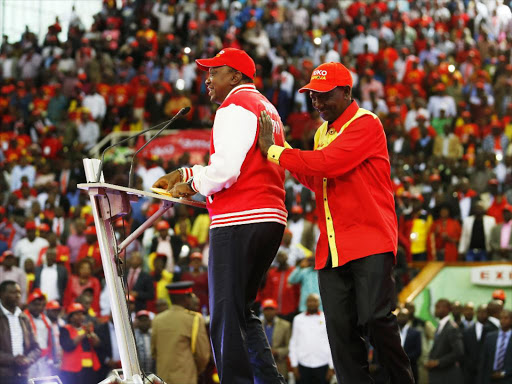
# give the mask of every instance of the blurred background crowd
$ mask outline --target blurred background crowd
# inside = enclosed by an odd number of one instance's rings
[[[225,46],[245,49],[257,64],[255,85],[277,108],[286,127],[287,141],[294,147],[311,150],[315,131],[322,122],[307,96],[296,91],[308,81],[313,68],[324,62],[340,61],[351,70],[354,80],[353,94],[359,105],[379,115],[387,135],[399,228],[399,250],[396,272],[398,293],[429,261],[512,261],[512,89],[512,14],[509,0],[468,1],[379,1],[253,0],[247,1],[105,0],[91,27],[87,29],[74,11],[66,38],[59,37],[63,26],[57,18],[42,37],[32,33],[29,25],[18,42],[4,35],[0,48],[0,203],[0,281],[13,280],[20,284],[23,309],[38,288],[61,314],[78,301],[84,307],[87,323],[108,324],[110,311],[89,197],[76,186],[85,181],[82,159],[103,148],[99,141],[113,132],[136,132],[168,119],[182,108],[190,105],[192,111],[175,125],[176,129],[210,129],[216,107],[210,103],[204,83],[206,73],[196,69],[195,58],[212,57]],[[138,311],[161,312],[171,304],[165,286],[173,281],[194,280],[194,309],[208,317],[207,263],[209,218],[205,211],[176,205],[127,249],[125,278],[135,319]],[[269,308],[291,323],[297,313],[308,312],[308,297],[319,292],[312,262],[318,233],[312,193],[289,176],[285,184],[289,223],[277,258],[262,287],[256,309],[268,298]],[[148,190],[153,182],[168,171],[197,161],[186,154],[167,161],[141,153],[136,162],[136,188]],[[117,238],[121,241],[158,208],[158,202],[143,198],[132,206],[132,212],[114,225]],[[121,156],[105,164],[105,180],[114,184],[128,184],[128,165]],[[428,346],[434,341],[435,325],[429,332],[423,320],[414,317],[414,309],[407,308],[408,323],[423,327],[423,356],[428,356]],[[297,355],[286,349],[275,353],[276,358],[285,360],[285,371],[297,364]],[[464,320],[458,303],[444,303],[460,326]],[[117,367],[119,355],[99,359],[106,368]],[[482,312],[499,319],[499,312],[491,304]],[[135,141],[121,151],[121,155],[133,152]],[[458,366],[464,368],[464,357],[460,355]],[[501,308],[506,298],[498,293]],[[467,315],[468,324],[477,319]]]

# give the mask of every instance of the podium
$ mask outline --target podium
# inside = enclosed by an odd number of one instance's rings
[[[151,383],[158,384],[165,384],[163,380],[153,374],[147,374],[141,370],[138,359],[134,335],[129,314],[123,280],[123,269],[119,255],[129,244],[139,236],[176,203],[202,208],[206,207],[205,203],[186,199],[179,199],[153,193],[105,183],[102,174],[99,182],[95,182],[100,163],[99,159],[83,159],[87,183],[79,184],[78,188],[87,191],[89,195],[100,249],[102,264],[109,296],[115,333],[121,361],[122,371],[114,371],[114,374],[104,380],[100,384],[116,383],[137,384]],[[135,201],[144,196],[161,200],[161,207],[138,228],[119,244],[115,238],[114,221],[130,212],[130,202]]]

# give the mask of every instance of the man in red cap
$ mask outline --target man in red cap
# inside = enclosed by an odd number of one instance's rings
[[[44,313],[46,302],[46,298],[42,291],[37,287],[28,297],[27,302],[28,306],[24,313],[28,318],[37,341],[42,351],[40,359],[29,368],[29,377],[43,377],[52,375],[51,367],[53,364],[52,356],[53,342],[51,323]]]
[[[368,369],[367,351],[364,339],[368,335],[379,356],[380,361],[388,370],[392,383],[414,383],[409,361],[402,347],[396,317],[391,313],[395,308],[395,289],[393,270],[397,248],[397,223],[386,140],[382,124],[376,115],[359,107],[352,97],[352,78],[348,69],[339,63],[326,63],[313,70],[310,82],[299,91],[309,91],[313,106],[325,121],[315,134],[314,151],[304,151],[283,147],[273,142],[271,118],[263,113],[260,119],[259,147],[268,160],[288,170],[300,181],[315,193],[319,227],[321,232],[316,251],[316,267],[319,271],[319,283],[333,358],[338,381],[362,384],[372,382]]]
[[[256,70],[254,61],[244,51],[233,48],[225,48],[213,58],[195,61],[200,69],[210,71],[205,82],[211,101],[221,105],[216,113],[211,139],[210,162],[208,166],[197,165],[192,168],[181,168],[157,180],[153,187],[166,188],[175,197],[190,196],[198,192],[205,196],[211,220],[210,232],[209,275],[210,332],[214,355],[221,383],[285,383],[284,379],[278,372],[259,319],[250,308],[256,297],[258,288],[278,249],[286,224],[287,214],[284,202],[284,170],[274,165],[269,165],[257,149],[258,119],[261,111],[266,110],[273,120],[274,140],[280,145],[284,145],[283,125],[275,108],[256,88],[253,82]]]

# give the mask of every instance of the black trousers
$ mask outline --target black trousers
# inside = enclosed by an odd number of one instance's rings
[[[210,318],[210,335],[213,353],[221,384],[264,384],[285,383],[284,378],[279,374],[260,320],[250,308],[256,297],[258,289],[278,250],[285,227],[277,223],[256,223],[216,228],[210,230],[210,249],[208,266]]]
[[[391,313],[395,308],[395,284],[393,274],[394,257],[392,253],[373,255],[352,261],[340,267],[319,270],[319,286],[325,315],[329,341],[338,382],[345,384],[362,384],[373,383],[369,373],[368,355],[364,337],[369,337],[370,342],[378,353],[381,364],[387,368],[392,384],[409,384],[414,382],[409,360],[402,347],[396,317]]]
[[[28,376],[5,376],[0,379],[0,381],[1,383],[6,384],[27,384],[28,382]]]
[[[315,368],[311,368],[305,367],[299,364],[298,366],[300,375],[300,379],[296,384],[327,384],[326,377],[329,366],[327,365]]]

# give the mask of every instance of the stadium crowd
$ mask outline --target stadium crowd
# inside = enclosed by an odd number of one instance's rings
[[[20,302],[38,342],[24,345],[25,358],[14,361],[23,374],[43,376],[61,364],[63,351],[72,351],[73,329],[66,329],[63,315],[91,341],[82,353],[97,349],[97,358],[75,369],[102,373],[119,366],[119,353],[94,335],[113,335],[96,234],[88,196],[76,186],[85,181],[82,160],[110,131],[138,131],[168,118],[187,105],[193,110],[178,122],[177,128],[210,128],[215,111],[206,94],[205,73],[196,69],[195,58],[211,57],[226,46],[245,49],[257,63],[256,86],[277,108],[287,131],[288,142],[294,147],[312,150],[313,136],[321,121],[307,96],[296,91],[308,81],[313,68],[323,62],[338,61],[350,68],[354,81],[353,95],[361,106],[379,115],[387,135],[399,228],[397,283],[399,290],[416,272],[417,262],[512,260],[512,88],[512,14],[509,1],[380,1],[252,0],[248,1],[104,0],[102,10],[87,29],[74,11],[65,38],[58,18],[44,36],[36,36],[28,27],[18,42],[3,36],[0,55],[0,282],[15,281],[20,287]],[[149,333],[148,319],[171,305],[166,285],[179,280],[193,280],[196,299],[192,308],[208,317],[208,215],[203,211],[177,205],[126,250],[126,282],[134,320],[141,334]],[[308,318],[296,314],[321,311],[317,278],[312,262],[318,235],[312,193],[290,177],[286,183],[289,222],[278,255],[255,304],[272,325],[276,313],[289,327],[273,354],[284,373],[290,368],[299,376],[298,366],[328,366],[329,361],[301,360],[300,352],[320,335],[295,333],[308,326]],[[136,165],[136,188],[146,188],[173,168],[189,165],[189,156],[169,161],[141,156]],[[143,198],[133,205],[131,214],[115,224],[116,237],[121,241],[159,207],[157,202]],[[437,329],[416,318],[410,303],[402,318],[412,328],[420,328],[424,362]],[[128,165],[122,161],[105,164],[105,179],[114,184],[127,185]],[[463,335],[473,316],[461,317],[453,303],[441,302],[438,316],[441,320],[451,311]],[[481,324],[478,312],[499,319],[495,302],[484,308],[472,308]],[[454,364],[463,371],[471,366],[461,354]],[[3,308],[8,296],[13,284],[0,289]],[[139,347],[148,361],[152,353],[142,341]],[[510,326],[510,312],[504,311],[504,329]],[[270,340],[282,331],[265,328]],[[420,360],[420,382],[427,382]],[[0,363],[0,372],[9,376],[9,368]],[[68,360],[64,371],[74,365]],[[40,349],[42,358],[34,357]]]

